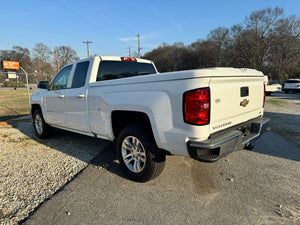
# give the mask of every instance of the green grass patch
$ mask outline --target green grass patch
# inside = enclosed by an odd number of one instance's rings
[[[29,107],[27,89],[25,88],[17,88],[15,91],[13,88],[9,89],[5,88],[0,88],[0,121],[2,121],[8,118],[14,118],[12,117],[28,114],[30,113],[30,109]],[[36,90],[37,89],[33,90],[30,90],[30,94]]]
[[[21,83],[13,82],[5,82],[4,84],[3,82],[3,87],[25,87],[25,84]]]
[[[266,102],[274,105],[282,106],[288,104],[286,102],[281,100],[275,99],[269,99],[267,100],[266,101]]]

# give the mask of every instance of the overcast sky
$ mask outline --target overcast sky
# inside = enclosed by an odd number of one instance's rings
[[[242,0],[184,0],[180,1],[162,0],[126,0],[120,1],[110,0],[6,0],[0,0],[0,50],[7,50],[16,45],[32,49],[36,43],[42,42],[51,48],[64,45],[72,47],[77,53],[80,58],[87,58],[86,44],[81,43],[87,40],[94,42],[90,45],[90,54],[121,56],[128,56],[128,47],[131,47],[132,51],[137,51],[137,33],[141,35],[142,54],[155,48],[164,42],[170,44],[177,42],[182,42],[187,45],[199,39],[205,39],[209,31],[221,26],[230,28],[233,24],[242,23],[247,15],[256,10],[278,6],[283,8],[286,15],[295,15],[300,19],[300,0],[252,0],[248,1]]]

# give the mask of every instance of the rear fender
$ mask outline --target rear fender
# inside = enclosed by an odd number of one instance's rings
[[[166,142],[164,131],[168,130],[172,128],[172,109],[169,97],[165,92],[158,92],[136,91],[134,92],[130,92],[114,93],[104,94],[104,101],[110,104],[106,104],[107,108],[108,106],[107,112],[109,112],[111,119],[111,113],[116,110],[129,111],[140,112],[145,113],[148,117],[151,124],[152,130],[156,143],[158,147],[162,147],[162,143]],[[113,132],[112,124],[110,119],[109,129],[111,133],[110,134],[111,137],[115,138]]]

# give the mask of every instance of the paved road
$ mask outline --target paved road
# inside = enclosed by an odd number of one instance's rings
[[[24,222],[24,224],[256,224],[300,224],[300,148],[298,143],[299,135],[299,128],[295,122],[300,119],[299,94],[289,95],[277,93],[267,99],[275,99],[287,102],[283,104],[267,102],[266,109],[266,115],[272,118],[271,126],[276,132],[270,131],[254,142],[255,148],[253,152],[243,150],[231,154],[224,159],[212,164],[202,163],[188,158],[175,156],[167,157],[166,167],[161,175],[156,179],[146,183],[137,183],[127,180],[121,171],[111,146],[95,158],[89,166],[71,182],[49,200],[43,203],[39,209]]]
[[[245,151],[235,152],[224,159],[212,164],[198,162],[188,158],[175,156],[167,157],[166,167],[162,174],[156,179],[146,183],[137,183],[127,180],[121,171],[113,153],[111,146],[94,160],[86,169],[54,196],[43,204],[24,224],[300,224],[300,147],[272,131],[256,142],[255,152]]]

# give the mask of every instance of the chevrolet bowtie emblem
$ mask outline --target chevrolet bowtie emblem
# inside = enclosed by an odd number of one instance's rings
[[[241,103],[240,101],[240,106],[246,107],[248,105],[249,101],[250,100],[244,99]]]

